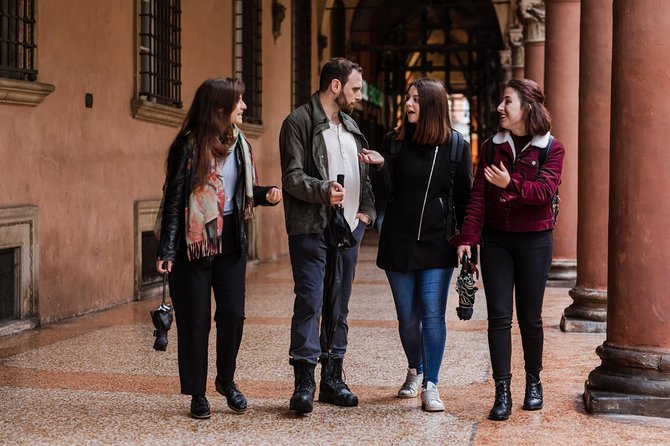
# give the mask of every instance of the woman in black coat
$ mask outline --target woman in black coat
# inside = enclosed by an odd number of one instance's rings
[[[397,393],[400,398],[417,397],[422,386],[422,408],[427,411],[443,411],[444,406],[436,386],[446,343],[445,311],[449,286],[454,267],[458,264],[455,249],[446,242],[462,223],[472,182],[472,163],[469,145],[460,134],[451,128],[447,92],[440,81],[423,77],[408,85],[403,124],[386,138],[381,153],[371,150],[364,151],[362,158],[365,162],[376,165],[383,189],[374,191],[376,195],[387,195],[389,199],[380,235],[377,265],[385,270],[392,290],[398,317],[400,337],[408,362],[408,370],[405,382]]]
[[[181,392],[192,396],[190,413],[193,418],[205,419],[210,417],[210,406],[205,396],[209,332],[211,327],[211,293],[213,289],[216,305],[216,390],[225,396],[229,407],[239,413],[247,409],[246,399],[233,380],[243,330],[247,244],[244,222],[252,218],[254,205],[274,205],[282,199],[281,189],[256,186],[255,168],[249,143],[237,126],[242,123],[242,116],[246,106],[242,99],[244,87],[241,81],[228,78],[208,79],[198,88],[182,128],[170,147],[164,191],[161,231],[156,265],[159,273],[170,272],[170,286],[178,330],[178,357]]]

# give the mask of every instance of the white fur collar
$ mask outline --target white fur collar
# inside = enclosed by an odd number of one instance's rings
[[[505,142],[509,143],[513,146],[512,138],[510,133],[507,129],[496,133],[492,139],[494,144],[501,144]],[[544,135],[535,135],[531,140],[531,145],[537,147],[545,147],[549,141],[550,133],[549,131]]]

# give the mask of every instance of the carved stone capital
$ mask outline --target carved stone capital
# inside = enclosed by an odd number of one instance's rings
[[[512,77],[512,68],[511,64],[512,60],[512,52],[510,49],[498,51],[499,60],[500,66],[500,76],[499,80],[502,84],[506,84]]]
[[[503,69],[509,69],[511,65],[511,50],[500,50],[498,52],[500,64]]]
[[[546,21],[545,8],[545,0],[520,0],[517,6],[517,15],[519,19],[524,26],[524,39],[526,43],[531,42],[545,42],[545,25]]]
[[[509,45],[511,49],[512,53],[512,63],[511,61],[513,67],[523,67],[525,64],[525,52],[523,34],[523,27],[517,27],[515,28],[510,28],[508,31],[508,37]]]

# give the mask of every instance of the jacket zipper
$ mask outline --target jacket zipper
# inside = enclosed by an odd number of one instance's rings
[[[428,194],[431,181],[438,151],[439,146],[436,146],[435,149],[432,164],[428,181],[422,207],[418,230],[417,241],[420,240],[421,231],[423,218]]]

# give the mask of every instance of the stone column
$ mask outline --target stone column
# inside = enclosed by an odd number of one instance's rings
[[[507,49],[498,51],[500,66],[500,77],[498,83],[499,91],[502,92],[506,84],[512,77],[511,50]]]
[[[670,91],[670,79],[667,68],[670,51],[670,35],[667,31],[670,20],[670,3],[666,0],[613,0],[612,91],[609,227],[607,340],[596,351],[603,363],[589,374],[585,387],[585,406],[591,412],[670,417],[670,294],[668,290],[668,267],[670,263],[670,239],[667,235],[667,226],[670,219],[670,200],[666,197],[670,186],[670,154],[668,150],[668,117],[670,113],[670,102],[665,97],[665,92]]]
[[[547,31],[546,37],[545,80],[545,103],[552,117],[552,134],[562,142],[566,152],[563,168],[563,173],[559,193],[561,200],[558,222],[554,232],[554,257],[549,275],[549,285],[574,286],[576,278],[577,196],[577,186],[579,94],[579,62],[580,0],[546,0]]]
[[[509,37],[508,39],[511,50],[511,62],[512,78],[517,79],[521,79],[525,77],[525,58],[523,34],[523,27],[515,27],[508,30]]]
[[[535,81],[542,86],[544,85],[545,71],[545,0],[519,0],[517,7],[517,14],[521,22],[524,26],[524,51],[525,59],[524,76]]]
[[[579,120],[578,192],[577,255],[577,285],[568,292],[573,299],[573,303],[565,309],[560,325],[562,331],[597,332],[604,333],[606,328],[607,302],[607,238],[609,187],[609,161],[612,49],[612,0],[581,0],[580,34],[579,116],[588,118]]]

